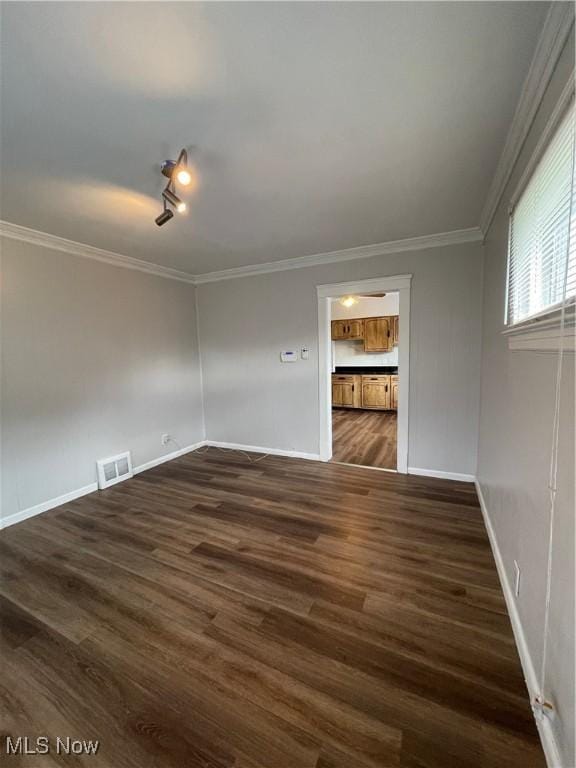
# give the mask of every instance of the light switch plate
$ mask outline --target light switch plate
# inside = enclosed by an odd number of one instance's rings
[[[309,348],[305,347],[302,347],[301,350],[301,358],[304,360],[308,360],[309,358]]]

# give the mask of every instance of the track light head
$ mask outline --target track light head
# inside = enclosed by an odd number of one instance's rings
[[[161,167],[162,174],[173,182],[177,181],[184,186],[188,186],[192,180],[192,175],[187,167],[188,156],[186,150],[182,149],[178,157],[177,161],[169,160],[162,162]]]
[[[162,193],[164,200],[174,206],[179,213],[183,213],[186,211],[187,207],[185,202],[181,200],[178,196],[167,187]]]
[[[192,181],[192,177],[189,171],[185,168],[181,168],[177,171],[176,176],[178,182],[184,186],[188,186]]]
[[[160,227],[169,221],[174,215],[173,211],[169,209],[165,208],[163,212],[155,219],[155,223]]]

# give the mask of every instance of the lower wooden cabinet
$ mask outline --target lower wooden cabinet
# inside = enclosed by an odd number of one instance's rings
[[[390,376],[385,375],[371,376],[362,375],[362,408],[386,409],[387,410],[391,408],[391,391]]]
[[[392,410],[398,410],[398,396],[399,384],[397,375],[393,375],[391,378],[391,404],[390,406]]]
[[[397,410],[398,394],[398,376],[382,375],[378,374],[374,375],[332,374],[332,405],[338,407],[360,408],[384,410]]]
[[[341,407],[361,408],[361,375],[355,375],[333,374],[332,379],[332,405]]]

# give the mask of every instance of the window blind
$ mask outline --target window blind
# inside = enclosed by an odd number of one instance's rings
[[[566,297],[576,296],[576,203],[574,149],[575,145],[575,109],[573,100],[512,210],[510,220],[507,305],[506,322],[511,325],[539,314],[562,303]]]

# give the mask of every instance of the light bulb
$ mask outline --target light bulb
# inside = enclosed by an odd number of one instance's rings
[[[187,186],[191,183],[192,178],[190,172],[185,169],[180,169],[177,173],[177,179],[180,184]]]
[[[357,299],[352,296],[349,296],[342,299],[341,299],[340,303],[344,306],[348,308],[352,306],[357,303]]]
[[[182,202],[180,202],[177,206],[177,211],[180,213],[185,213],[187,209],[187,207],[186,203]]]

